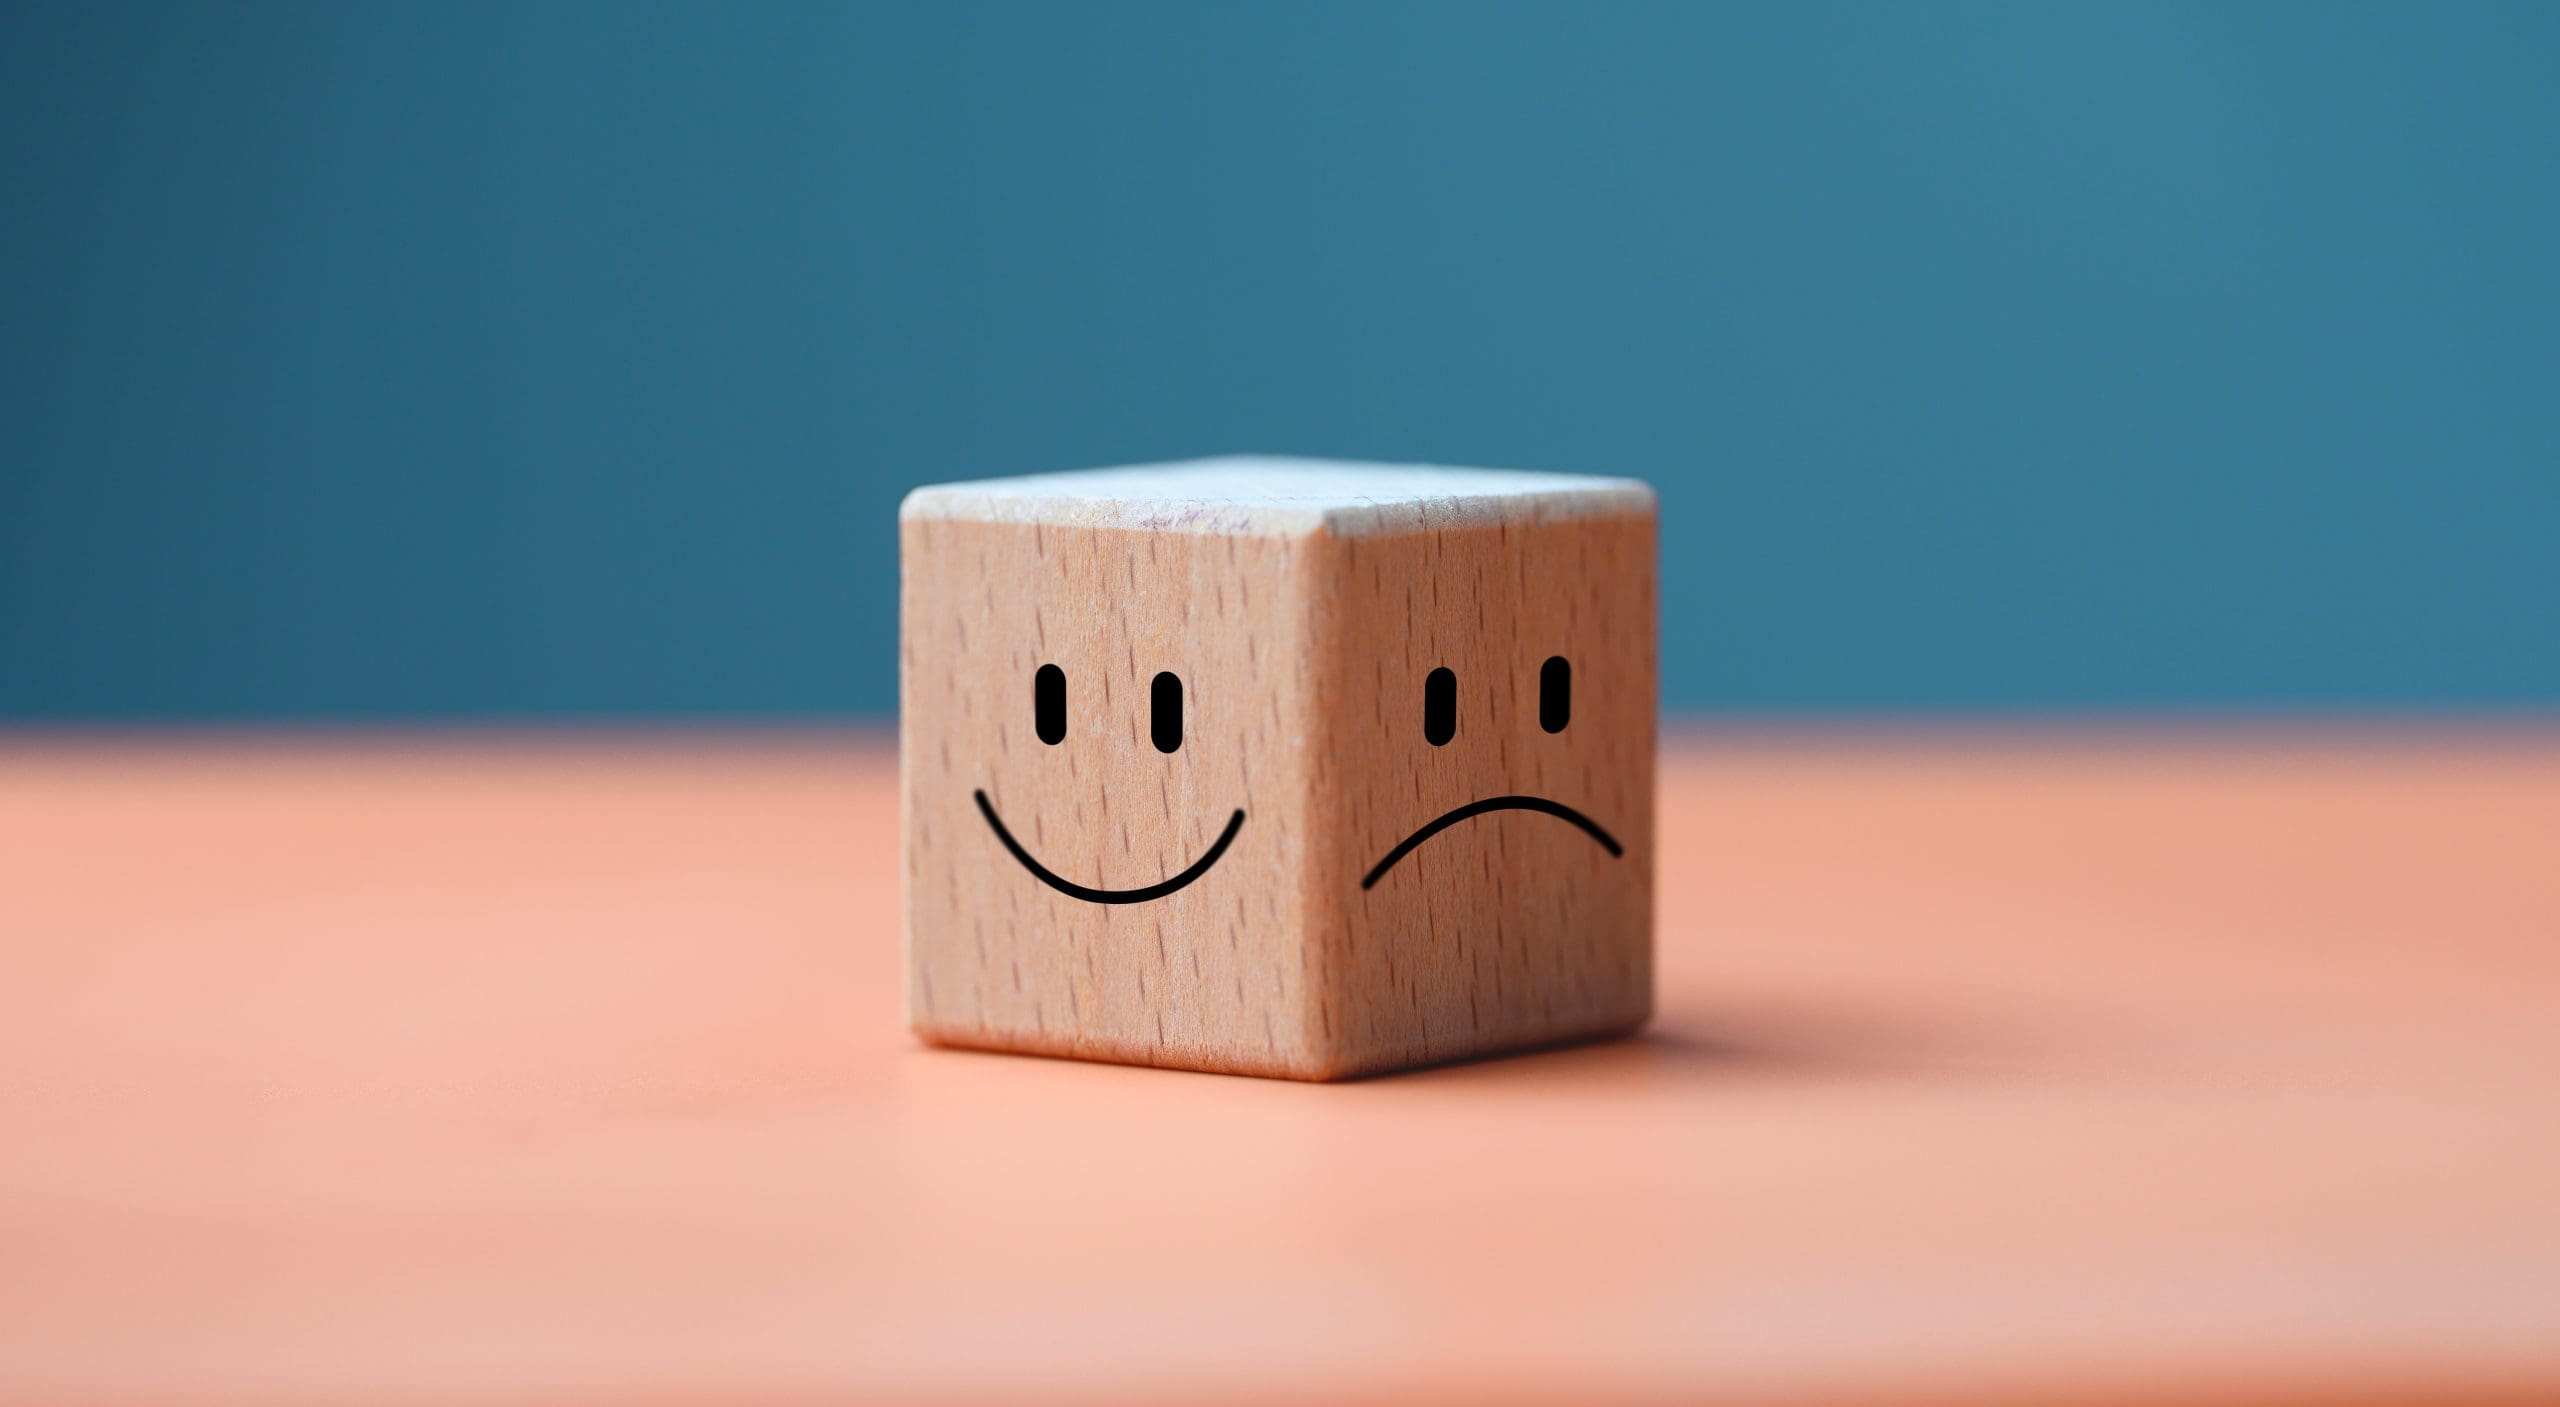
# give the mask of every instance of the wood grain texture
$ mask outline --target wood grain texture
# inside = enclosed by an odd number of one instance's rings
[[[1372,1071],[1632,1029],[1650,1013],[1655,719],[1654,523],[1649,514],[1439,528],[1421,520],[1410,531],[1318,539],[1311,568],[1322,647],[1314,698],[1316,827],[1310,841],[1319,1034],[1337,1072]],[[1556,800],[1588,816],[1624,848],[1614,857],[1583,830],[1552,816],[1516,809],[1466,819],[1421,844],[1366,890],[1359,881],[1406,836],[1451,810],[1486,798],[1519,795]],[[1571,721],[1548,735],[1538,723],[1539,668],[1552,655],[1570,660],[1575,680]],[[1423,738],[1424,679],[1436,667],[1456,675],[1456,735],[1439,747]]]
[[[1650,1010],[1654,704],[1654,538],[1650,496],[1622,481],[1539,478],[1512,497],[1497,478],[1460,497],[1353,503],[1122,502],[925,491],[902,521],[902,754],[908,1019],[935,1043],[1307,1079],[1329,1079],[1634,1028]],[[976,803],[980,791],[1007,831],[1042,866],[1073,885],[1118,892],[1166,883],[1210,854],[1236,811],[1246,817],[1218,861],[1179,891],[1140,903],[1102,903],[1060,891],[1016,861]],[[1584,813],[1623,853],[1556,815],[1507,809],[1451,824],[1365,888],[1361,880],[1401,842],[1458,806],[1525,794]],[[1170,755],[1150,741],[1149,682],[1168,670],[1184,681],[1185,741]],[[1576,681],[1572,722],[1551,734],[1537,722],[1539,669],[1552,654],[1570,658]],[[1033,676],[1053,663],[1067,678],[1067,736],[1053,747],[1033,733]],[[1423,680],[1436,667],[1458,676],[1457,736],[1437,747],[1423,736]]]
[[[1239,1072],[1292,1074],[1321,1064],[1308,1038],[1302,884],[1309,791],[1304,723],[1313,661],[1304,631],[1301,541],[928,519],[903,524],[902,752],[910,1020],[920,1034],[943,1043]],[[1128,906],[1091,903],[1048,888],[1008,856],[972,799],[980,789],[1024,847],[1054,871],[1097,889],[1147,887],[1180,873],[1208,851],[1235,810],[1247,816],[1230,849],[1201,880],[1163,899]],[[1186,682],[1186,742],[1176,754],[1160,754],[1149,739],[1148,685],[1163,670]],[[1067,676],[1067,737],[1053,748],[1033,736],[1033,674],[1053,662]]]

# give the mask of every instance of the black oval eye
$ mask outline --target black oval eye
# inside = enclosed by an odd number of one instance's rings
[[[1181,746],[1183,730],[1183,691],[1181,681],[1172,672],[1161,672],[1153,678],[1151,692],[1151,733],[1155,747],[1162,753],[1174,753]]]
[[[1035,728],[1040,741],[1054,746],[1062,741],[1066,732],[1066,681],[1062,670],[1054,664],[1041,666],[1035,673]]]
[[[1456,724],[1456,681],[1453,672],[1444,666],[1430,672],[1425,681],[1425,699],[1424,732],[1427,740],[1435,747],[1447,744],[1454,735]]]
[[[1551,734],[1561,732],[1568,725],[1571,715],[1571,667],[1567,658],[1556,656],[1545,660],[1540,673],[1539,722],[1544,731]]]

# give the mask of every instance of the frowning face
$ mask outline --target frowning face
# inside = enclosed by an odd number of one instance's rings
[[[1374,888],[1401,859],[1442,831],[1474,817],[1505,811],[1523,811],[1550,816],[1579,828],[1614,859],[1623,855],[1623,847],[1607,830],[1577,808],[1551,798],[1531,795],[1489,796],[1453,807],[1420,827],[1390,850],[1360,880],[1363,890]],[[1563,732],[1571,723],[1572,664],[1565,656],[1550,656],[1539,670],[1538,719],[1541,730],[1551,735]],[[1451,669],[1439,666],[1425,678],[1423,736],[1434,746],[1446,746],[1455,738],[1457,709],[1457,681]]]

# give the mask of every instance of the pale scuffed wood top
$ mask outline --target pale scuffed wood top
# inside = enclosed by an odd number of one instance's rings
[[[1654,491],[1638,480],[1574,474],[1239,455],[1171,463],[971,481],[917,488],[902,503],[901,518],[1015,522],[1223,534],[1296,536],[1324,529],[1344,535],[1460,526],[1469,523],[1653,512]]]

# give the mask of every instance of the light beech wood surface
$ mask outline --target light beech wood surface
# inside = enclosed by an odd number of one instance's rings
[[[1625,479],[1249,459],[941,486],[911,495],[901,527],[908,1013],[919,1034],[944,1044],[1326,1080],[1635,1028],[1650,1010],[1655,669],[1654,524],[1651,492]],[[1035,675],[1061,673],[1065,731],[1051,742],[1035,728]],[[1172,751],[1152,726],[1156,680],[1177,679],[1185,728]],[[1429,736],[1425,682],[1438,670],[1451,679],[1450,736]],[[1541,721],[1542,673],[1553,659],[1572,705]]]

